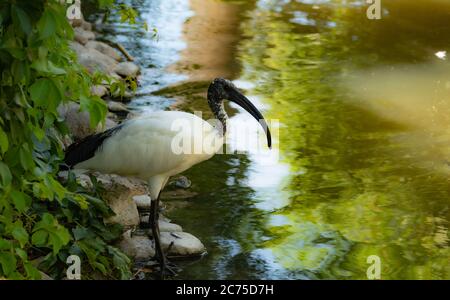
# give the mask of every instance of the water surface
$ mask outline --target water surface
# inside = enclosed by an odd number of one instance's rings
[[[169,217],[202,240],[208,248],[208,255],[199,261],[186,265],[178,278],[197,279],[366,279],[367,257],[374,254],[380,257],[382,266],[381,279],[450,279],[449,219],[450,185],[450,64],[444,54],[450,50],[450,2],[442,0],[412,0],[383,1],[383,19],[367,20],[365,1],[312,0],[296,1],[259,0],[255,1],[227,1],[222,4],[240,12],[236,34],[239,38],[229,53],[240,71],[233,78],[264,111],[265,117],[279,121],[279,128],[274,151],[279,151],[279,162],[264,165],[255,154],[239,155],[218,155],[186,172],[197,195],[185,201],[177,200],[180,208],[171,211]],[[170,15],[173,25],[166,25],[176,32],[175,39],[182,37],[183,49],[166,43],[163,51],[174,51],[174,57],[190,49],[192,41],[182,29],[195,15],[195,9],[188,17]],[[176,78],[165,82],[169,84],[189,78],[189,70],[166,71],[171,61],[155,68],[162,78]],[[131,52],[146,55],[150,61],[159,61],[152,47],[142,49],[142,38]],[[156,16],[147,8],[160,1],[141,1],[138,9],[149,13],[145,16],[151,20]],[[194,71],[199,73],[206,69],[208,76],[217,75],[207,66],[198,65]],[[190,10],[189,1],[170,1],[182,4],[183,11]],[[242,112],[237,111],[231,121],[247,117]],[[153,106],[151,98],[145,105]],[[161,98],[162,103],[171,103]]]

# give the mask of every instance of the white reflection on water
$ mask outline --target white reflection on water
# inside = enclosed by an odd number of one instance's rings
[[[236,137],[240,136],[234,132],[239,130],[239,126],[231,126],[229,136],[227,142],[232,150],[241,151],[245,151],[251,163],[246,173],[246,183],[254,192],[255,208],[270,214],[273,211],[289,205],[289,194],[283,190],[288,178],[290,169],[289,165],[281,161],[279,155],[279,128],[272,128],[272,137],[273,145],[271,150],[267,148],[264,135],[260,136],[257,133],[262,131],[251,115],[239,106],[231,105],[240,112],[230,118],[230,123],[247,122],[255,122],[257,126],[253,127],[254,132],[249,135],[255,139],[243,144]],[[265,279],[284,278],[288,278],[287,270],[278,263],[272,250],[268,248],[261,248],[251,252],[252,261],[256,262],[263,261],[263,272],[260,276]],[[250,100],[264,115],[264,111],[270,108],[267,104],[264,104],[260,98],[252,95],[246,95]],[[255,84],[251,82],[242,80],[233,81],[236,86],[247,91],[254,88]],[[277,224],[287,222],[286,218],[278,218],[272,216],[269,222]],[[273,123],[268,120],[269,126]],[[260,147],[262,142],[265,147]]]
[[[247,183],[255,192],[256,208],[266,211],[271,211],[285,206],[289,204],[288,195],[283,192],[284,181],[286,180],[289,174],[289,165],[280,161],[278,140],[279,128],[272,128],[272,140],[273,144],[272,149],[267,148],[265,137],[259,125],[252,116],[239,106],[232,104],[232,107],[237,109],[239,112],[230,118],[230,123],[255,123],[256,126],[247,126],[255,131],[247,136],[252,139],[243,143],[235,137],[241,136],[236,132],[241,128],[234,126],[230,126],[230,132],[227,141],[232,150],[241,151],[246,152],[251,162],[252,162],[247,172]],[[258,96],[246,95],[250,100],[264,115],[264,111],[269,109],[268,105],[264,104]],[[248,89],[254,87],[253,83],[241,80],[237,80],[233,82],[240,88]],[[269,126],[276,123],[268,120]]]

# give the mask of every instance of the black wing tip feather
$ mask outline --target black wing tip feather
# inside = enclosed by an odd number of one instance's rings
[[[63,169],[72,168],[77,164],[87,160],[94,156],[98,149],[100,149],[106,139],[112,136],[116,133],[122,128],[123,128],[123,124],[120,124],[103,132],[91,135],[88,136],[72,144],[66,149],[65,153],[64,164],[61,165]]]

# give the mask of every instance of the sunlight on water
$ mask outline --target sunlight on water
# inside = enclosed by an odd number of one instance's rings
[[[207,61],[239,61],[241,73],[235,82],[262,111],[267,120],[279,120],[275,133],[276,160],[267,165],[254,151],[256,144],[266,145],[259,126],[252,127],[254,139],[247,154],[218,155],[185,173],[193,182],[192,190],[198,194],[183,202],[169,199],[162,201],[181,208],[172,210],[170,216],[203,241],[208,249],[208,255],[199,262],[187,265],[179,278],[198,279],[309,279],[313,278],[366,279],[367,256],[378,255],[382,264],[381,279],[450,279],[450,179],[450,64],[446,55],[450,49],[450,0],[383,0],[383,19],[369,21],[366,16],[366,2],[354,0],[275,0],[243,1],[224,1],[207,15],[232,7],[228,13],[240,18],[239,31],[241,35],[236,51],[230,51],[230,45],[214,44],[214,49],[227,48],[223,53],[237,56],[222,58],[210,53]],[[189,1],[173,0],[166,2],[172,9],[159,10],[162,1],[146,1],[142,10],[150,25],[163,26],[161,43],[144,41],[148,36],[125,40],[126,46],[148,66],[144,68],[145,91],[176,82],[185,76],[168,72],[166,66],[177,59],[185,41],[177,41],[190,21]],[[150,95],[139,103],[153,109],[165,108],[170,101],[166,97]],[[188,95],[185,110],[208,109],[202,90],[202,95]],[[230,122],[255,122],[251,117],[235,106]],[[237,29],[225,26],[209,36],[223,35],[220,41],[231,41],[227,35],[237,34]],[[232,148],[241,151],[246,144],[231,134],[229,142]],[[208,75],[214,73],[209,66],[196,66],[197,77],[204,67]],[[192,49],[203,49],[207,44],[196,45]],[[263,154],[271,152],[265,147],[259,147]]]
[[[448,176],[450,172],[450,79],[450,64],[432,61],[427,64],[409,65],[371,69],[363,72],[356,72],[349,76],[344,77],[344,84],[356,97],[348,100],[353,104],[371,111],[381,117],[404,126],[404,130],[401,134],[393,135],[392,140],[399,140],[409,148],[408,152],[402,155],[416,156],[420,157],[415,164],[430,168],[434,171],[443,172]]]

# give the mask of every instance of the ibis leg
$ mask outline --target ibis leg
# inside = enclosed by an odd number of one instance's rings
[[[153,236],[155,248],[155,256],[159,263],[160,264],[161,276],[164,276],[165,268],[166,264],[165,257],[160,240],[159,219],[159,194],[157,198],[158,199],[152,199],[151,201],[150,214],[149,218]]]
[[[167,259],[165,254],[160,240],[159,219],[159,207],[160,199],[159,194],[157,199],[151,201],[150,214],[149,219],[155,246],[155,256],[160,266],[160,271],[161,279],[164,279],[165,274],[167,273],[171,275],[175,275],[176,273],[168,263]]]

